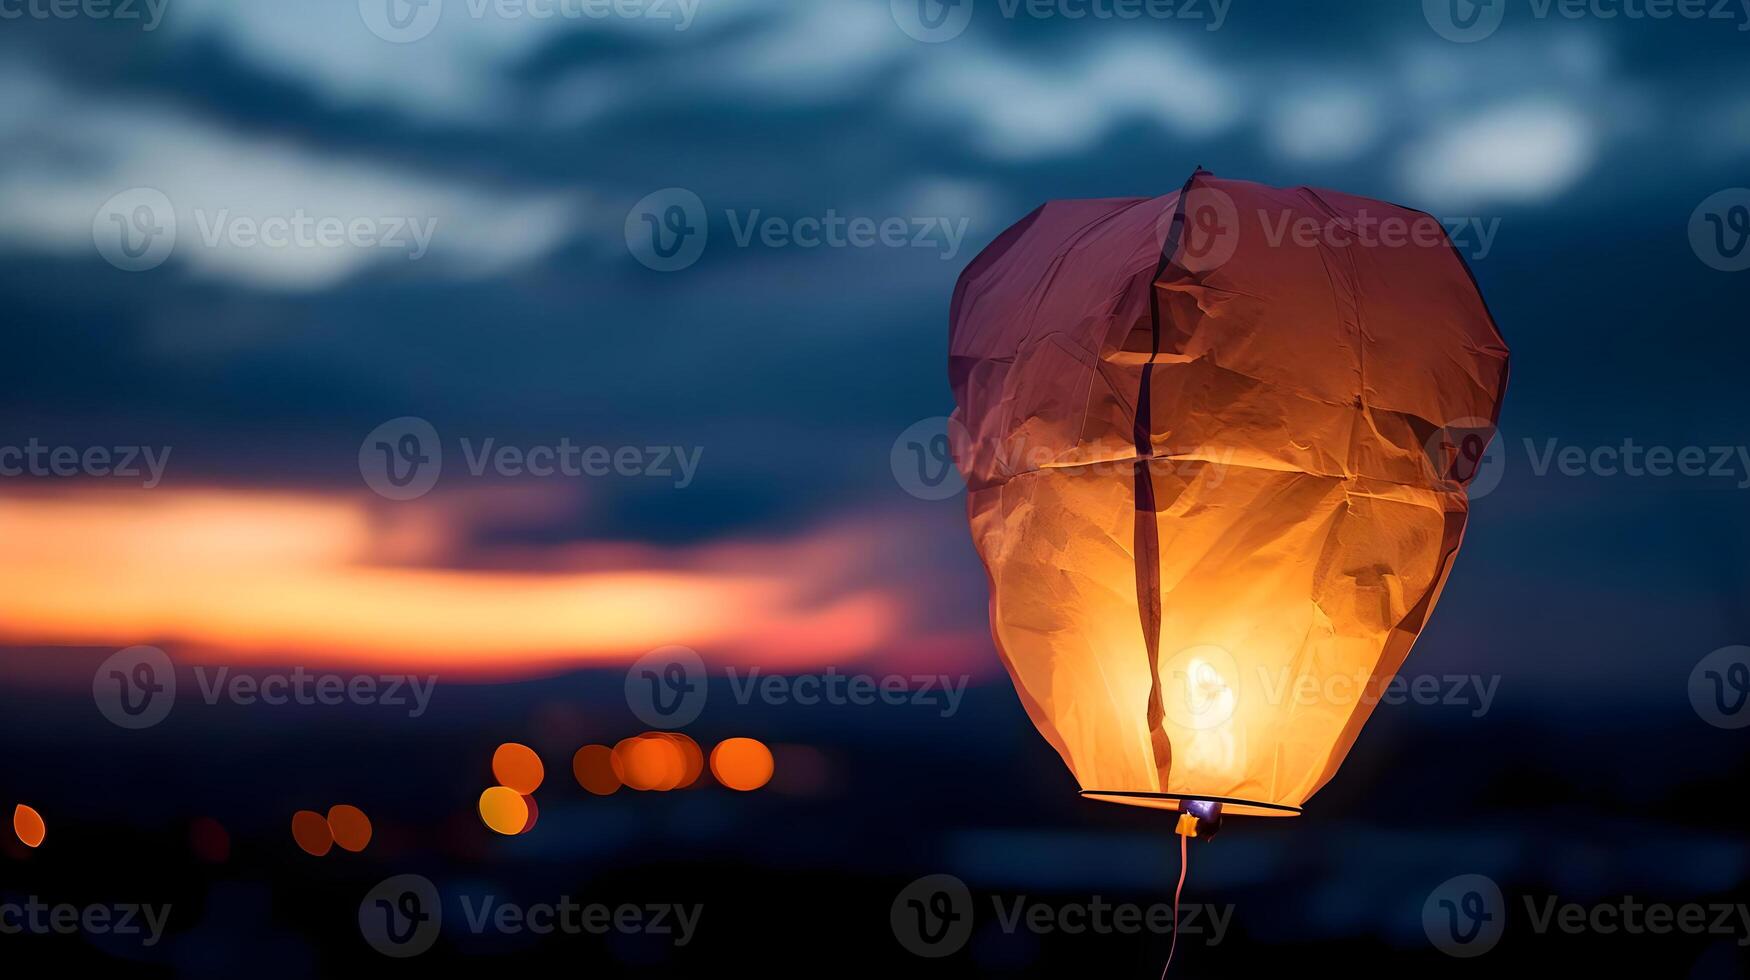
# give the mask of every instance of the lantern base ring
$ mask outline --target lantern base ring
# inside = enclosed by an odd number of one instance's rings
[[[1081,790],[1079,796],[1102,801],[1177,811],[1183,811],[1187,802],[1202,801],[1221,804],[1223,813],[1227,815],[1271,817],[1291,817],[1301,815],[1302,809],[1297,807],[1245,799],[1184,793],[1171,794],[1125,791]]]

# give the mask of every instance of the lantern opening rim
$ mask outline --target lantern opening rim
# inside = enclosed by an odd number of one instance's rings
[[[1183,812],[1182,803],[1201,801],[1221,804],[1223,815],[1270,817],[1292,817],[1301,815],[1303,811],[1300,807],[1243,799],[1186,792],[1169,794],[1132,791],[1081,790],[1078,795],[1099,801]]]

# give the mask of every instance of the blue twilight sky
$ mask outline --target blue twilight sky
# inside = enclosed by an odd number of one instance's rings
[[[1711,269],[1691,243],[1692,214],[1712,195],[1750,182],[1750,9],[1718,5],[1709,17],[1633,18],[1616,2],[1577,8],[1499,0],[1482,8],[1499,26],[1463,43],[1442,3],[1198,2],[1145,7],[1163,16],[1103,17],[1123,4],[820,0],[651,0],[641,3],[327,0],[273,4],[141,0],[132,19],[21,15],[0,26],[0,296],[8,313],[0,364],[0,433],[8,441],[174,444],[171,486],[359,494],[358,441],[396,415],[514,442],[703,446],[699,477],[688,489],[606,479],[527,519],[470,525],[447,561],[539,565],[561,550],[633,542],[688,556],[725,541],[832,539],[834,528],[880,526],[883,548],[840,576],[891,598],[989,669],[982,579],[966,539],[960,502],[913,499],[891,473],[888,450],[913,422],[947,413],[944,313],[955,275],[983,244],[1044,199],[1165,193],[1198,164],[1225,176],[1332,187],[1433,211],[1454,228],[1513,351],[1500,488],[1479,501],[1459,569],[1417,657],[1427,669],[1509,670],[1523,699],[1618,698],[1657,688],[1680,704],[1688,671],[1708,650],[1745,639],[1746,485],[1745,274]],[[248,247],[227,239],[222,224],[288,215],[403,218],[431,234],[414,261],[406,247]],[[93,243],[107,201],[140,186],[161,192],[177,213],[178,240],[167,261],[143,273],[114,268]],[[696,193],[709,223],[703,254],[687,269],[653,272],[628,250],[628,211],[669,187]],[[1698,478],[1537,472],[1552,439],[1556,448],[1723,446],[1731,469]],[[752,222],[837,216],[955,229],[903,247],[807,247],[738,235]],[[949,18],[932,36],[918,13]]]

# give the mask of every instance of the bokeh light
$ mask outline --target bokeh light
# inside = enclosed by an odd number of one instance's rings
[[[479,813],[484,823],[492,830],[502,835],[513,836],[522,833],[531,825],[529,801],[514,789],[504,786],[494,786],[484,791],[479,800]]]
[[[684,755],[675,743],[657,733],[647,733],[621,740],[613,749],[612,762],[614,772],[628,788],[645,791],[662,791],[674,788],[680,784],[685,775],[686,766]]]
[[[229,859],[231,848],[231,841],[229,833],[223,825],[213,817],[197,817],[191,822],[189,830],[189,841],[191,849],[197,858],[206,863],[215,864],[223,863]]]
[[[721,741],[711,752],[710,765],[713,776],[723,785],[734,790],[747,791],[759,789],[771,779],[774,769],[773,757],[769,749],[757,739],[737,737]]]
[[[319,857],[327,855],[335,842],[327,820],[318,812],[307,810],[300,810],[295,813],[292,820],[292,831],[294,839],[298,846],[307,853]]]
[[[590,744],[582,747],[574,755],[572,763],[573,773],[579,785],[592,794],[604,796],[614,794],[623,784],[614,769],[612,760],[613,750],[606,745]]]
[[[661,732],[652,734],[666,739],[672,743],[681,754],[682,774],[674,789],[684,789],[694,784],[702,773],[704,766],[704,758],[702,750],[692,738],[680,732]]]
[[[539,818],[539,808],[533,796],[525,796],[522,798],[527,811],[527,818],[519,834],[526,834],[533,830]]]
[[[27,846],[33,848],[40,847],[46,835],[46,824],[41,815],[32,807],[19,803],[15,808],[13,819],[14,830],[19,840]]]
[[[368,845],[372,836],[372,825],[367,815],[357,807],[345,804],[332,806],[326,818],[335,844],[345,850],[356,853],[364,850]]]
[[[524,796],[533,794],[544,780],[544,767],[538,755],[528,746],[518,743],[503,743],[495,752],[492,759],[492,772],[499,784],[509,788]]]

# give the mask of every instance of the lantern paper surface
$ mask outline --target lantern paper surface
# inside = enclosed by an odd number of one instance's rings
[[[1198,172],[1177,192],[1157,198],[1051,201],[1006,231],[963,271],[951,304],[950,374],[957,402],[950,438],[967,490],[972,538],[989,574],[993,635],[1027,711],[1090,797],[1174,809],[1186,798],[1225,801],[1229,813],[1290,816],[1333,775],[1432,611],[1461,542],[1480,448],[1491,438],[1507,376],[1508,352],[1465,265],[1434,218],[1389,204],[1324,190],[1273,188]]]

